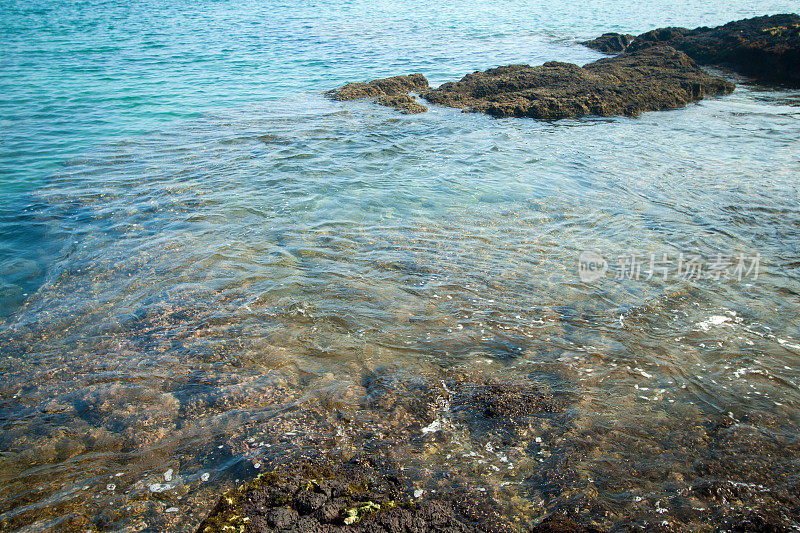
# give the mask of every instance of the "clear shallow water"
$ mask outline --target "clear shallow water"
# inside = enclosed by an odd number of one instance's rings
[[[375,379],[422,380],[433,400],[425,416],[410,415],[420,441],[396,447],[396,457],[419,470],[420,488],[433,489],[437,473],[457,471],[473,486],[497,491],[530,521],[572,497],[627,511],[643,523],[664,517],[696,525],[723,511],[686,495],[687,487],[717,479],[766,486],[763,502],[796,486],[798,381],[798,194],[800,110],[798,93],[741,86],[729,97],[635,119],[558,121],[496,120],[438,108],[410,118],[364,102],[333,103],[318,93],[347,81],[421,70],[435,84],[475,69],[511,62],[588,61],[598,56],[572,42],[610,30],[635,32],[670,24],[695,26],[791,9],[789,4],[707,7],[587,5],[585,10],[520,3],[442,7],[289,5],[218,2],[204,6],[110,3],[19,5],[4,1],[1,113],[3,117],[0,277],[3,281],[0,501],[4,529],[193,529],[224,487],[257,473],[260,457],[304,445],[357,450],[377,426],[389,442],[404,424],[386,425],[372,383]],[[537,423],[506,440],[449,414],[446,382],[541,379],[572,396],[567,422]],[[761,254],[762,274],[750,282],[614,280],[580,283],[576,258],[588,248],[612,258],[627,253]],[[546,473],[568,471],[569,495],[563,497]],[[410,394],[398,387],[385,393],[400,405]]]

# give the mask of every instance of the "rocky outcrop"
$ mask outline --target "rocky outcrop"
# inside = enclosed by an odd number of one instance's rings
[[[764,83],[778,83],[800,88],[800,17],[796,14],[771,15],[736,21],[714,28],[702,27],[691,30],[686,28],[670,27],[653,30],[639,35],[623,50],[627,52],[637,51],[656,46],[669,46],[684,52],[700,64],[722,66]],[[582,44],[609,53],[620,52],[610,45],[603,49],[601,44],[612,40],[604,39],[609,33],[599,38]]]
[[[369,82],[349,83],[340,88],[327,93],[332,99],[342,101],[369,98],[376,98],[377,103],[397,109],[404,113],[418,113],[426,111],[426,107],[420,104],[407,93],[427,90],[429,86],[427,79],[420,73],[415,74],[396,76],[383,79],[377,79]]]
[[[725,79],[705,73],[685,54],[668,47],[656,47],[597,61],[582,67],[564,62],[548,62],[541,66],[515,65],[500,67],[467,75],[459,81],[447,83],[436,89],[424,92],[420,95],[429,102],[499,117],[529,117],[541,119],[557,119],[590,115],[609,116],[636,116],[642,112],[676,108],[701,99],[707,95],[717,95],[731,93],[735,85]]]
[[[623,52],[633,40],[634,36],[629,34],[611,33],[605,33],[597,38],[582,42],[583,45],[601,52],[611,54],[615,54]]]

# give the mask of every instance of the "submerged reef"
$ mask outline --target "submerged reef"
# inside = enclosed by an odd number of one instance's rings
[[[453,533],[518,531],[524,514],[535,521],[526,528],[536,532],[590,533],[603,531],[595,524],[583,525],[578,517],[569,517],[563,509],[543,516],[541,505],[531,502],[519,502],[504,492],[476,486],[468,472],[433,473],[401,459],[396,450],[409,444],[419,451],[412,454],[420,457],[452,445],[443,440],[442,432],[464,423],[469,434],[488,442],[479,448],[482,453],[472,452],[478,468],[488,463],[482,457],[494,454],[509,470],[512,464],[504,452],[494,451],[491,442],[506,442],[515,446],[538,446],[541,440],[532,436],[529,424],[549,428],[548,420],[558,419],[558,428],[569,427],[563,414],[573,400],[569,394],[532,382],[501,383],[495,380],[435,382],[399,379],[391,373],[379,372],[366,378],[364,406],[379,413],[358,447],[350,453],[312,448],[297,448],[294,452],[265,459],[264,472],[248,483],[225,493],[198,529],[198,533],[291,531],[298,532],[449,532]],[[561,429],[552,429],[551,434],[560,433]]]
[[[394,532],[417,531],[421,532],[446,530],[454,532],[476,531],[467,519],[459,515],[452,502],[415,500],[411,488],[395,466],[375,456],[365,456],[343,461],[334,461],[329,459],[304,457],[276,467],[274,471],[259,476],[250,483],[224,495],[210,515],[201,525],[198,532],[213,533],[227,531],[252,531],[256,532],[288,530],[301,532],[322,531],[381,531]]]
[[[582,67],[574,64],[552,61],[540,66],[514,65],[499,67],[466,75],[459,81],[446,83],[436,89],[422,90],[428,84],[420,74],[347,85],[328,94],[339,100],[378,97],[377,103],[394,107],[406,113],[424,112],[426,108],[404,93],[421,90],[420,96],[431,103],[499,117],[528,117],[540,119],[558,119],[591,115],[604,116],[636,116],[643,112],[682,107],[706,96],[727,94],[733,91],[734,84],[722,78],[708,74],[701,69],[685,54],[668,47],[657,47],[594,62]]]
[[[251,532],[256,533],[280,531],[303,533],[321,532],[418,533],[437,532],[460,533],[477,533],[483,531],[514,531],[513,524],[492,512],[493,502],[488,498],[475,498],[466,494],[450,494],[420,498],[397,465],[376,455],[363,455],[347,460],[337,461],[312,454],[298,457],[276,467],[272,472],[261,474],[252,481],[224,494],[211,513],[198,528],[198,533]],[[561,514],[552,514],[530,530],[535,533],[602,533],[600,528],[582,525]]]
[[[313,438],[273,430],[260,437],[273,443],[258,459],[262,473],[251,481],[224,493],[197,533],[290,531],[297,532],[510,532],[517,531],[583,533],[637,529],[649,531],[789,531],[800,511],[795,470],[799,444],[790,433],[762,434],[775,420],[747,415],[738,420],[721,414],[699,417],[695,406],[685,403],[657,405],[639,421],[648,427],[629,428],[590,412],[568,366],[556,372],[538,371],[523,379],[508,380],[460,371],[440,380],[383,367],[363,377],[360,393],[343,402],[327,400],[315,408],[348,432],[329,443],[324,426],[313,422],[305,428],[321,434]],[[283,415],[294,419],[297,429],[304,427],[302,420],[318,418],[304,409]],[[290,427],[289,418],[275,429]]]
[[[800,86],[800,17],[796,14],[769,15],[731,22],[719,27],[702,27],[694,29],[670,27],[651,30],[632,39],[628,35],[608,34],[581,44],[606,53],[630,52],[657,46],[668,46],[684,52],[701,65],[713,65],[728,68],[762,83],[776,83],[796,87]]]

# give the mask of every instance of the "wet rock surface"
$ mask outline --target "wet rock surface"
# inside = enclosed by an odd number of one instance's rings
[[[583,526],[563,516],[557,514],[549,516],[538,525],[532,529],[532,533],[600,533],[603,531],[593,526]]]
[[[463,490],[420,496],[420,492],[415,493],[401,467],[377,455],[360,455],[349,460],[323,457],[315,452],[306,452],[275,465],[272,472],[262,474],[252,481],[224,494],[211,513],[198,528],[198,533],[214,533],[226,531],[257,532],[285,531],[304,532],[445,532],[456,533],[517,531],[519,526],[496,511],[500,502],[489,496],[476,495]],[[531,531],[542,533],[602,533],[602,529],[574,521],[561,512],[546,517]]]
[[[533,437],[544,428],[535,421],[540,416],[563,412],[570,400],[541,383],[525,380],[511,384],[457,373],[446,380],[433,380],[385,367],[365,376],[362,384],[366,393],[361,400],[360,413],[348,420],[350,446],[340,444],[333,449],[308,448],[266,458],[262,467],[268,473],[224,495],[198,531],[395,531],[508,532],[530,527],[546,518],[543,507],[510,496],[513,483],[500,481],[516,474],[509,472],[515,462],[524,461],[522,449],[542,441]],[[458,454],[473,459],[470,466],[454,469],[437,464],[440,459]],[[575,520],[555,521],[574,525],[574,529],[547,529],[547,522],[540,531],[591,531]],[[551,436],[564,430],[547,425]],[[465,436],[453,439],[452,435],[466,429]]]
[[[356,457],[348,461],[339,462],[321,458],[305,456],[296,458],[279,466],[271,473],[261,475],[250,483],[224,495],[210,515],[201,525],[198,531],[204,533],[228,531],[268,531],[329,532],[342,531],[365,532],[429,532],[437,531],[464,532],[479,531],[478,525],[457,509],[465,504],[457,500],[440,499],[422,500],[414,498],[412,489],[397,466],[377,457]]]
[[[567,403],[566,398],[555,396],[550,392],[531,384],[509,383],[496,383],[491,382],[465,386],[457,396],[455,402],[455,409],[462,408],[468,409],[472,416],[494,419],[502,417],[509,418],[515,418],[532,415],[538,413],[551,413],[563,411]]]
[[[715,28],[703,27],[692,29],[673,27],[656,29],[637,36],[629,44],[620,49],[625,36],[615,39],[613,34],[606,34],[596,39],[582,43],[592,48],[608,53],[642,50],[654,46],[668,46],[682,51],[701,64],[726,67],[762,82],[800,86],[800,17],[796,14],[781,14],[738,20]]]
[[[705,73],[685,54],[668,47],[654,47],[608,59],[603,59],[582,67],[568,63],[550,61],[541,66],[509,65],[469,74],[457,82],[448,82],[433,90],[427,90],[427,80],[421,75],[400,76],[363,83],[348,84],[327,94],[338,101],[375,97],[377,103],[397,109],[404,113],[420,113],[428,110],[406,93],[420,90],[420,96],[431,103],[499,117],[528,117],[540,119],[559,119],[591,115],[604,116],[636,116],[643,112],[682,107],[710,95],[719,95],[731,93],[735,85],[725,79]],[[626,36],[617,36],[617,43],[623,43]]]
[[[605,53],[614,54],[624,51],[634,38],[635,36],[629,34],[611,33],[605,33],[599,37],[580,43],[585,46]]]
[[[327,92],[328,96],[335,100],[345,101],[368,98],[375,98],[376,103],[396,109],[406,114],[413,114],[427,111],[427,108],[419,103],[407,93],[427,90],[429,86],[427,79],[419,73],[374,80],[369,82],[349,83],[340,88]]]
[[[552,61],[537,67],[522,65],[505,66],[467,75],[459,81],[446,83],[437,89],[422,93],[422,97],[433,103],[501,117],[529,117],[541,119],[557,119],[590,115],[607,116],[636,116],[643,112],[676,108],[701,99],[707,95],[720,95],[732,92],[734,85],[725,79],[705,73],[686,54],[667,47],[660,47],[593,62],[583,67],[572,64]]]
[[[413,74],[396,76],[364,82],[349,83],[340,88],[334,90],[327,93],[332,99],[344,101],[357,99],[406,94],[410,92],[420,91],[428,89],[429,85],[427,79],[421,74],[415,73]]]

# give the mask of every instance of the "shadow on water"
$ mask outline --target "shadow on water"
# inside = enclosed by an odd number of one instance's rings
[[[44,282],[48,272],[68,242],[69,233],[60,229],[61,217],[50,210],[46,202],[31,196],[5,202],[0,211],[0,317],[8,317],[16,312],[28,296],[36,292]]]

